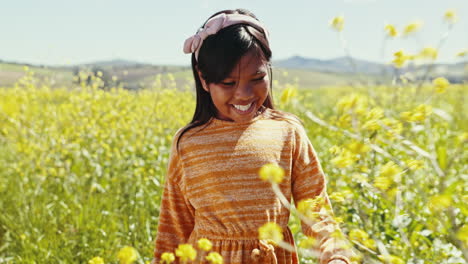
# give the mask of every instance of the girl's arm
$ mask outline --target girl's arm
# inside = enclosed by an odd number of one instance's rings
[[[317,203],[313,208],[315,218],[311,221],[314,223],[310,226],[304,222],[301,222],[303,233],[308,236],[316,239],[317,243],[314,249],[319,253],[319,264],[337,263],[338,259],[344,263],[351,264],[350,258],[353,254],[349,246],[349,242],[345,239],[339,227],[334,219],[333,211],[326,190],[326,179],[314,149],[302,125],[295,133],[292,178],[292,192],[296,208],[299,208],[299,201],[307,199],[315,199]]]
[[[187,241],[194,227],[194,216],[195,212],[185,195],[184,190],[179,183],[183,175],[183,167],[174,145],[175,145],[177,134],[176,134],[171,151],[171,155],[168,166],[166,181],[165,181],[161,204],[157,232],[156,237],[153,263],[160,263],[161,255],[165,252],[170,252],[175,254],[175,250],[179,244],[187,243]]]

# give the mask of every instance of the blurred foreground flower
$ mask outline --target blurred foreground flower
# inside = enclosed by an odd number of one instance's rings
[[[465,49],[461,51],[456,54],[457,57],[464,57],[468,55],[468,49]]]
[[[436,60],[438,53],[437,49],[434,48],[430,46],[423,48],[417,56],[418,58],[427,59]]]
[[[410,23],[406,26],[405,27],[403,31],[403,35],[406,36],[419,30],[422,26],[422,21],[415,21]]]
[[[390,255],[378,255],[378,258],[385,263],[392,264],[405,264],[405,262],[400,258],[396,256]]]
[[[444,20],[449,23],[452,24],[456,23],[458,20],[458,18],[455,10],[454,9],[450,9],[446,11],[444,15]]]
[[[261,240],[265,240],[270,243],[270,242],[274,244],[275,246],[279,244],[283,239],[283,232],[281,227],[276,223],[272,222],[268,222],[259,228],[258,233],[259,231],[259,239]]]
[[[194,261],[197,255],[197,252],[193,247],[191,244],[180,244],[176,250],[175,252],[177,257],[179,257],[183,263],[189,260]]]
[[[446,88],[449,87],[450,83],[446,78],[442,77],[435,78],[432,82],[436,89],[437,94],[438,93],[442,93],[445,92]]]
[[[259,171],[259,175],[261,179],[265,181],[269,181],[277,184],[281,183],[284,177],[284,171],[279,165],[274,163],[269,163],[271,164],[265,164]]]
[[[210,251],[212,249],[212,245],[211,241],[205,238],[200,238],[202,239],[199,239],[197,243],[198,247],[199,248],[204,251]]]
[[[391,24],[386,24],[384,28],[387,33],[388,36],[392,37],[396,37],[398,36],[398,32],[395,27],[395,26]]]
[[[207,260],[212,264],[223,264],[223,260],[222,256],[219,253],[215,252],[211,252],[204,258]]]
[[[165,264],[169,264],[175,261],[175,257],[173,253],[169,252],[164,252],[161,256],[161,262],[163,262]]]
[[[374,250],[376,249],[376,244],[374,240],[370,238],[368,234],[364,231],[360,229],[354,229],[349,232],[349,239],[352,240],[356,241],[368,248]]]
[[[337,16],[332,19],[330,23],[331,27],[339,32],[343,30],[344,24],[344,17],[342,16]]]
[[[288,103],[291,99],[297,95],[297,91],[296,87],[290,84],[286,84],[286,88],[283,91],[281,97],[281,103],[284,103],[282,104]]]
[[[443,210],[447,208],[451,205],[452,201],[451,196],[446,194],[443,194],[439,195],[435,195],[430,198],[429,201],[428,205],[430,210],[434,212],[438,212]]]
[[[131,264],[137,260],[138,258],[138,254],[137,250],[132,247],[128,246],[126,246],[119,251],[117,256],[120,262],[120,264]]]
[[[88,261],[88,264],[104,264],[104,260],[100,257],[96,257],[92,258],[92,259]]]

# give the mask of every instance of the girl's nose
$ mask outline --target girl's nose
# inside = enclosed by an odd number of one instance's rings
[[[253,96],[253,89],[252,85],[248,84],[239,84],[235,92],[235,97],[238,99],[247,100],[252,98]]]

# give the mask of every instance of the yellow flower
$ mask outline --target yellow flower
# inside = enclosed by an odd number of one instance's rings
[[[422,121],[426,119],[432,112],[432,107],[428,105],[422,104],[421,104],[414,109],[413,114],[413,119],[416,121]]]
[[[420,58],[435,60],[437,58],[438,54],[438,50],[432,47],[428,46],[422,49],[418,55],[419,59]]]
[[[298,246],[298,247],[306,249],[311,249],[315,247],[317,243],[318,242],[316,238],[312,237],[306,237],[299,241]]]
[[[409,159],[411,160],[407,160],[406,163],[409,169],[414,170],[420,169],[423,168],[424,162],[425,161],[419,160]]]
[[[371,150],[370,146],[364,143],[358,141],[354,141],[347,145],[347,147],[352,153],[357,154],[365,153]]]
[[[206,238],[202,238],[198,240],[197,245],[198,243],[198,248],[199,248],[204,251],[210,251],[212,248],[212,244],[210,240]]]
[[[390,255],[378,255],[378,258],[385,263],[392,264],[405,264],[405,262],[400,258],[396,256]]]
[[[408,35],[419,30],[420,29],[422,25],[422,21],[416,21],[412,22],[406,26],[405,27],[403,31],[403,35],[407,36]]]
[[[336,16],[338,17],[334,17],[331,21],[330,24],[332,27],[334,29],[338,31],[342,31],[344,26],[344,17],[342,16]]]
[[[287,84],[285,89],[283,91],[281,97],[281,102],[284,104],[288,102],[294,97],[297,95],[297,89],[293,85]]]
[[[396,37],[398,34],[398,33],[394,25],[390,24],[386,24],[384,29],[386,30],[384,31],[387,31],[388,36],[392,37]]]
[[[375,178],[374,182],[374,186],[384,191],[388,189],[392,183],[392,181],[388,178],[383,176],[379,176]]]
[[[276,183],[281,183],[284,177],[284,171],[279,165],[274,163],[269,163],[271,164],[265,164],[259,171],[260,178],[265,181],[270,181]]]
[[[381,119],[384,115],[384,112],[382,108],[378,107],[373,107],[366,115],[366,119],[371,120],[377,119]]]
[[[219,253],[215,252],[211,252],[204,258],[207,260],[212,264],[223,264],[223,260],[222,256]]]
[[[316,219],[319,215],[319,212],[318,212],[324,203],[324,198],[320,196],[316,196],[318,197],[305,199],[300,200],[297,204],[297,211],[304,216],[309,219],[312,220]]]
[[[338,111],[342,112],[346,112],[360,108],[364,108],[366,104],[366,100],[362,95],[356,94],[351,94],[340,99],[337,103],[337,105]]]
[[[339,192],[334,192],[329,195],[329,198],[337,202],[343,202],[345,201],[345,197],[344,197],[343,193]]]
[[[357,159],[356,155],[351,152],[347,150],[343,150],[339,155],[331,160],[331,162],[340,168],[344,168],[354,164],[355,160],[357,160]]]
[[[173,253],[169,252],[164,252],[161,256],[161,262],[166,263],[164,264],[168,264],[171,263],[175,261],[175,257]]]
[[[436,90],[437,93],[441,93],[445,92],[446,88],[449,87],[450,83],[446,78],[442,77],[438,77],[432,81],[432,84],[435,86]]]
[[[197,252],[193,247],[191,244],[179,244],[179,245],[175,252],[177,257],[179,257],[180,258],[182,262],[190,260],[192,261],[195,260],[196,256],[197,256]]]
[[[104,264],[104,260],[100,257],[96,257],[92,258],[92,259],[88,261],[88,264]]]
[[[335,154],[335,155],[341,152],[342,151],[340,147],[335,145],[333,146],[329,149],[330,153]]]
[[[380,176],[393,178],[396,175],[401,173],[402,171],[402,169],[392,161],[390,161],[385,164],[385,165],[381,167],[380,172]]]
[[[134,262],[138,259],[138,252],[133,247],[127,246],[118,251],[118,256],[117,256],[120,262],[120,264],[130,264]]]
[[[400,50],[394,53],[394,60],[391,62],[396,66],[394,67],[401,68],[405,63],[405,62],[411,59],[411,56],[407,54],[405,54],[403,50]]]
[[[446,11],[444,15],[444,20],[451,24],[453,24],[457,22],[458,20],[458,18],[455,10],[454,9],[450,9]]]
[[[465,49],[461,51],[456,54],[457,57],[464,57],[468,55],[468,49]]]
[[[439,195],[435,195],[430,198],[429,201],[428,205],[431,210],[431,211],[436,212],[441,211],[447,208],[451,205],[452,201],[451,196],[446,194],[443,194]]]
[[[362,244],[368,248],[375,250],[376,246],[375,241],[372,239],[370,239],[369,235],[364,231],[360,229],[354,229],[349,232],[349,238],[352,240],[354,240]]]
[[[259,228],[258,233],[259,231],[259,239],[261,240],[265,240],[269,242],[270,242],[276,246],[278,244],[282,241],[283,241],[283,233],[282,229],[279,225],[274,222],[268,222]]]
[[[456,235],[456,237],[460,240],[466,245],[468,246],[468,225],[464,224],[458,231]]]

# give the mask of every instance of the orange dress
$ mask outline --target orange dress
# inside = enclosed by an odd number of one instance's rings
[[[213,244],[213,250],[221,254],[225,264],[256,263],[251,259],[252,250],[257,249],[262,250],[258,236],[258,228],[268,222],[276,222],[283,230],[284,241],[296,248],[288,223],[290,212],[275,195],[270,183],[260,180],[258,170],[266,163],[276,163],[284,169],[285,177],[279,186],[285,197],[294,199],[297,207],[297,201],[322,195],[329,205],[329,201],[326,191],[326,181],[315,152],[302,125],[297,122],[275,118],[271,113],[280,111],[268,109],[250,121],[241,123],[226,121],[214,118],[205,126],[193,128],[184,133],[179,143],[179,152],[174,146],[181,132],[181,128],[174,137],[161,204],[153,263],[160,263],[161,254],[165,252],[174,252],[179,244],[190,243],[197,249],[197,241],[201,238],[208,238]],[[310,227],[302,222],[303,233],[319,240],[320,263],[326,264],[333,259],[340,259],[349,264],[350,252],[336,245],[330,235],[336,223],[328,218]],[[279,264],[299,263],[296,251],[291,252],[279,247],[274,247],[274,253]]]

